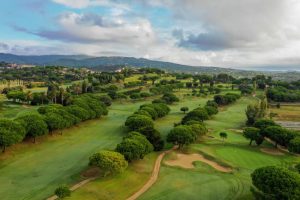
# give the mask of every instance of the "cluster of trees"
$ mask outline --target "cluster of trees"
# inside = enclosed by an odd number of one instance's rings
[[[280,126],[273,121],[269,119],[261,119],[256,121],[253,125],[253,127],[248,127],[244,129],[244,136],[248,139],[250,140],[250,146],[252,143],[252,141],[255,141],[257,145],[260,145],[264,140],[266,136],[268,138],[275,142],[275,148],[279,144],[283,146],[287,147],[290,152],[299,153],[300,153],[300,136],[299,132],[292,130],[290,130]]]
[[[71,105],[67,106],[63,106],[59,104],[54,104],[43,106],[38,109],[38,113],[24,115],[17,118],[13,120],[7,119],[0,119],[0,145],[4,152],[7,147],[22,141],[25,138],[33,138],[34,143],[36,138],[36,137],[44,135],[55,130],[60,130],[60,131],[64,128],[70,127],[83,121],[90,119],[98,118],[103,115],[107,115],[108,111],[105,104],[99,100],[96,96],[90,95],[83,95],[73,99]]]
[[[300,90],[298,89],[293,89],[295,90],[284,88],[286,87],[279,86],[277,87],[271,88],[267,90],[267,95],[268,99],[273,100],[271,101],[282,102],[299,102],[300,100]]]
[[[285,199],[287,200],[300,199],[300,177],[299,173],[297,173],[285,168],[272,166],[269,166],[256,169],[251,175],[253,187],[251,187],[251,191],[256,199],[275,200],[281,200]]]
[[[203,121],[208,119],[213,115],[217,114],[218,112],[218,105],[213,101],[209,100],[203,108],[200,107],[193,110],[187,113],[183,118],[180,124],[175,124],[175,126],[170,132],[167,137],[167,141],[179,146],[179,148],[192,143],[196,141],[198,137],[206,134],[208,130],[207,129],[203,123]],[[185,111],[189,110],[188,109],[187,107],[184,107],[180,110]]]
[[[130,131],[135,131],[140,133],[145,136],[150,142],[153,146],[155,151],[159,151],[159,150],[163,149],[164,143],[164,142],[161,138],[160,133],[155,129],[154,128],[154,124],[153,120],[166,116],[170,111],[170,109],[166,104],[162,103],[153,103],[151,104],[147,104],[141,105],[139,110],[137,111],[132,115],[128,117],[125,123],[125,127],[126,125]]]
[[[145,136],[138,132],[134,131],[130,132],[129,132],[127,136],[124,137],[122,142],[117,145],[116,150],[118,152],[122,154],[128,162],[135,160],[143,159],[145,155],[146,155],[154,150],[154,148],[153,146]]]
[[[246,124],[251,126],[252,125],[258,120],[264,118],[266,116],[268,105],[267,98],[265,97],[261,98],[263,99],[259,99],[259,100],[256,104],[252,104],[248,105],[246,111],[245,111],[247,119]]]
[[[187,113],[183,118],[181,122],[182,124],[186,124],[190,122],[191,121],[196,121],[203,122],[204,120],[208,120],[210,117],[218,113],[218,105],[213,101],[209,100],[204,107],[199,107]]]
[[[0,77],[3,80],[12,80],[21,79],[28,82],[55,82],[60,83],[65,82],[69,82],[83,79],[91,73],[88,70],[71,68],[56,66],[50,66],[42,67],[36,66],[38,67],[22,68],[8,68],[2,69],[2,71]]]
[[[215,95],[214,97],[214,101],[219,105],[228,105],[237,101],[241,96],[238,94],[232,93],[228,93],[224,95]]]

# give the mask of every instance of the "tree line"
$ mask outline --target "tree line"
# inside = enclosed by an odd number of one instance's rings
[[[108,111],[106,105],[96,96],[90,95],[86,95],[78,96],[72,100],[71,104],[67,106],[63,106],[58,104],[52,104],[38,108],[38,113],[32,113],[21,116],[15,119],[0,119],[0,145],[3,150],[1,151],[5,152],[5,148],[22,141],[26,138],[32,138],[35,143],[36,137],[51,133],[54,131],[59,131],[62,135],[62,129],[70,127],[84,121],[91,119],[99,118],[104,115],[108,115]]]

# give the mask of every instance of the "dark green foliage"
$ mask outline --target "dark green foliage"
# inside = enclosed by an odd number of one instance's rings
[[[145,110],[139,110],[137,111],[133,114],[140,115],[144,115],[150,118],[152,118],[152,116]]]
[[[196,137],[205,135],[208,131],[204,124],[200,123],[197,123],[193,124],[189,125],[189,126],[193,132]]]
[[[160,131],[158,131],[152,127],[144,127],[139,130],[140,133],[146,136],[146,137],[153,146],[154,147],[154,151],[158,151],[162,150],[164,146],[164,142],[161,138],[161,136],[159,132]]]
[[[197,108],[193,110],[188,113],[187,114],[182,120],[182,124],[184,124],[188,121],[193,120],[203,122],[205,120],[209,119],[209,116],[206,109],[202,108],[198,107],[200,108]]]
[[[267,119],[260,119],[256,121],[253,126],[261,130],[263,130],[268,127],[271,126],[278,126],[273,120]]]
[[[141,97],[140,93],[134,93],[130,95],[130,98],[133,99],[140,99]]]
[[[248,127],[244,129],[243,134],[244,137],[250,140],[249,146],[250,145],[251,145],[253,141],[256,141],[256,144],[259,145],[262,143],[263,138],[264,137],[260,135],[260,129],[253,127]]]
[[[168,135],[167,136],[167,141],[172,143],[176,145],[179,145],[179,148],[184,147],[182,146],[186,145],[190,144],[196,140],[195,134],[194,133],[190,127],[185,125],[179,125],[172,129]]]
[[[146,92],[141,92],[140,95],[142,98],[150,97],[152,95],[150,93]]]
[[[112,100],[110,96],[106,95],[102,96],[101,97],[100,95],[99,100],[105,104],[107,106],[111,106],[112,102]]]
[[[216,115],[218,113],[218,109],[212,106],[210,106],[206,105],[205,107],[204,105],[204,108],[207,112],[209,116]]]
[[[3,149],[3,152],[5,152],[6,147],[7,147],[22,141],[25,136],[25,130],[23,126],[19,123],[15,121],[7,119],[0,119],[0,145]]]
[[[153,128],[154,125],[152,119],[144,115],[139,115],[135,114],[128,117],[125,123],[125,127],[126,126],[132,131],[139,131],[141,129],[146,127]]]
[[[48,133],[48,129],[47,125],[43,119],[41,115],[37,114],[28,114],[17,118],[17,120],[25,129],[26,133],[25,133],[27,137],[32,137],[34,140],[35,143],[35,139],[37,136],[41,136],[44,135]]]
[[[296,138],[290,140],[288,146],[288,150],[291,152],[296,153],[300,153],[300,136],[299,136],[295,137]],[[300,170],[300,167],[299,168]]]
[[[228,136],[226,132],[220,132],[219,135],[222,139],[224,143],[225,138],[226,140]]]
[[[211,106],[217,108],[218,108],[218,104],[214,101],[212,100],[208,100],[206,104],[207,106]]]
[[[143,144],[138,140],[129,138],[127,138],[117,145],[116,150],[118,152],[124,155],[125,159],[130,162],[131,161],[141,159],[145,156],[145,148]]]
[[[138,132],[129,132],[127,136],[123,139],[127,139],[127,138],[136,140],[138,141],[143,145],[144,149],[143,155],[145,155],[153,151],[154,149],[153,150],[153,145],[147,140],[146,136],[143,135]]]
[[[252,182],[255,187],[252,190],[256,199],[279,200],[292,200],[300,198],[300,178],[298,174],[290,171],[284,168],[277,167],[273,166],[267,166],[269,167],[264,167],[257,169],[251,174]]]
[[[266,137],[268,137],[275,142],[275,146],[277,146],[277,144],[279,144],[283,146],[288,146],[289,142],[294,138],[294,135],[288,130],[282,127],[278,126],[267,126],[269,127],[265,128],[263,132]]]
[[[247,84],[241,84],[240,86],[239,84],[239,90],[242,92],[240,93],[245,95],[246,94],[252,94],[252,93],[254,90],[252,86]]]
[[[54,193],[55,193],[55,194],[59,199],[63,199],[67,197],[71,196],[71,192],[69,188],[66,186],[61,186],[57,188]]]
[[[161,99],[156,99],[152,101],[153,104],[160,103],[166,104],[165,103],[167,102],[165,100]]]
[[[233,103],[240,98],[240,95],[232,93],[228,93],[224,95],[215,95],[214,97],[214,101],[219,105],[228,105],[232,103]]]
[[[149,113],[150,114],[152,119],[154,120],[158,118],[158,114],[154,108],[150,105],[151,106],[145,106],[141,107],[140,111],[141,109],[141,111],[145,111]]]
[[[45,118],[44,119],[47,124],[49,131],[51,132],[55,130],[59,130],[65,128],[66,126],[64,120],[61,115],[58,114],[53,112],[50,112],[45,114]]]
[[[183,113],[184,111],[184,115],[189,109],[188,107],[181,107],[180,109]]]
[[[295,165],[295,168],[299,174],[300,172],[300,163],[299,163]]]
[[[92,166],[96,166],[100,168],[104,173],[104,177],[105,176],[109,174],[115,174],[123,172],[126,168],[127,168],[128,164],[123,155],[117,152],[111,151],[103,150],[99,152],[92,155],[89,159],[89,165]]]
[[[66,105],[65,110],[68,112],[73,115],[77,117],[82,121],[88,120],[90,117],[90,115],[88,111],[83,108],[80,107],[76,105],[69,105],[71,106],[67,106]]]
[[[277,87],[271,88],[267,90],[267,95],[268,99],[279,102],[299,102],[300,100],[300,93],[299,89],[297,90],[291,90],[284,87],[278,86],[280,87]]]
[[[165,93],[162,98],[162,100],[164,100],[167,104],[171,104],[175,102],[178,102],[179,100],[176,96],[175,94],[171,93]]]

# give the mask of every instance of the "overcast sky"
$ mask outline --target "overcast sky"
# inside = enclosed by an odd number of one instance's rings
[[[56,54],[83,54],[95,56],[133,56],[198,66],[212,66],[241,68],[275,66],[300,68],[300,0],[121,0],[0,0],[0,52],[27,55]]]

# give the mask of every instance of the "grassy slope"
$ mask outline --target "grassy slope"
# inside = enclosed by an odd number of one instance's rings
[[[261,153],[257,147],[249,147],[248,142],[241,134],[230,129],[239,129],[243,124],[245,120],[244,112],[246,105],[252,101],[248,99],[244,98],[237,103],[225,109],[212,119],[207,122],[207,125],[210,130],[210,135],[215,138],[210,139],[206,139],[198,144],[195,144],[190,147],[190,151],[201,151],[213,156],[218,160],[229,164],[235,168],[234,174],[227,174],[218,172],[206,165],[200,162],[196,162],[196,169],[192,170],[185,170],[174,167],[163,166],[160,173],[159,181],[147,192],[140,198],[144,200],[157,199],[231,199],[252,199],[250,188],[251,183],[250,174],[255,168],[268,165],[276,165],[285,166],[290,164],[299,158],[287,155],[283,156],[274,156],[263,153]],[[218,133],[224,130],[228,133],[228,139],[224,145],[219,138]],[[270,144],[264,144],[266,147]]]
[[[1,199],[42,199],[52,194],[55,188],[61,184],[69,184],[78,181],[79,177],[78,174],[87,167],[88,158],[92,153],[100,149],[110,149],[115,148],[116,144],[122,139],[122,126],[126,117],[139,107],[140,103],[134,104],[116,104],[112,107],[108,116],[103,119],[86,122],[78,126],[64,131],[64,135],[50,136],[43,138],[43,142],[39,144],[23,144],[17,145],[12,148],[5,154],[0,156],[0,187],[0,193]]]

